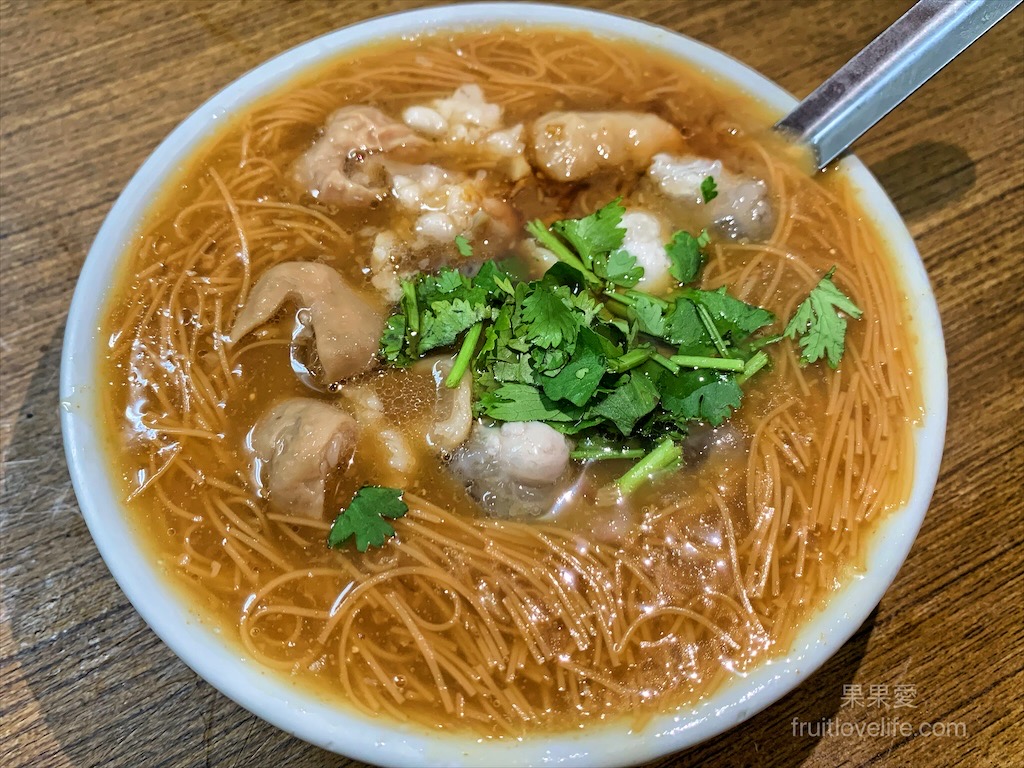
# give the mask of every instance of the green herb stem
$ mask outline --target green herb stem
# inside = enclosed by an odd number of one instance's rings
[[[614,301],[626,306],[634,306],[636,302],[633,298],[617,292],[615,291],[607,290],[602,292],[604,296]]]
[[[609,369],[617,373],[621,373],[632,369],[642,364],[651,358],[653,351],[649,348],[637,348],[627,352],[618,358],[610,358],[607,362]]]
[[[402,281],[401,288],[403,295],[403,303],[410,333],[416,334],[419,330],[419,314],[415,286],[411,281]]]
[[[628,289],[624,294],[635,301],[640,298],[647,299],[660,307],[663,311],[672,306],[670,302],[664,300],[656,296],[644,292],[631,289]]]
[[[552,252],[558,259],[581,272],[588,281],[597,283],[601,282],[600,278],[591,270],[585,266],[581,259],[574,254],[539,220],[533,220],[526,225],[527,231],[543,246]]]
[[[645,299],[653,303],[659,307],[664,311],[670,308],[672,304],[656,296],[640,291],[629,289],[624,292],[619,292],[611,290],[602,291],[602,295],[624,305],[632,307],[636,305],[638,300]]]
[[[766,365],[769,361],[769,357],[767,353],[763,351],[759,351],[749,359],[744,366],[740,375],[736,377],[737,383],[742,384]]]
[[[695,305],[698,316],[706,329],[720,355],[724,358],[728,357],[727,349],[724,341],[722,337],[714,323],[713,319],[707,309],[699,303]]]
[[[458,354],[445,383],[448,388],[457,388],[468,368],[482,331],[483,323],[477,323],[468,330],[464,338]]]
[[[661,354],[656,352],[651,357],[652,361],[662,366],[674,374],[678,374],[681,367],[677,363]]]
[[[742,360],[730,358],[717,358],[701,356],[679,355],[673,355],[669,360],[681,367],[700,369],[706,369],[739,372],[744,371],[744,363]]]
[[[609,315],[620,318],[629,318],[628,309],[632,304],[622,299],[621,295],[613,292],[605,292],[603,295],[614,300],[611,302],[606,302],[601,305],[603,311],[606,311]]]
[[[643,457],[647,452],[643,449],[617,449],[610,446],[584,446],[573,450],[570,454],[570,458],[578,460],[600,460],[631,459]]]
[[[620,492],[627,496],[631,494],[647,481],[655,473],[670,466],[680,459],[682,453],[681,448],[670,439],[666,439],[662,442],[615,482]]]

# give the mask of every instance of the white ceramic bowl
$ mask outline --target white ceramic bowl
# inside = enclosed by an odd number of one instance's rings
[[[265,720],[312,743],[349,756],[385,765],[624,765],[652,759],[708,739],[745,720],[792,690],[828,659],[856,631],[882,597],[903,562],[923,520],[937,476],[943,444],[947,404],[946,360],[938,311],[920,257],[894,206],[866,168],[852,156],[844,161],[847,173],[862,193],[864,208],[879,226],[897,256],[913,314],[925,416],[916,436],[914,488],[907,506],[886,518],[871,543],[865,572],[834,595],[827,607],[803,628],[788,655],[763,664],[745,677],[737,678],[694,707],[657,717],[641,732],[632,732],[627,721],[573,735],[549,735],[501,744],[429,733],[331,707],[266,671],[199,621],[146,557],[123,510],[101,440],[98,330],[117,264],[163,182],[227,116],[286,83],[316,63],[372,41],[441,28],[479,27],[503,23],[564,26],[639,42],[670,53],[734,85],[782,113],[796,101],[771,81],[727,56],[681,35],[635,20],[567,7],[505,3],[433,8],[379,18],[320,37],[276,57],[229,85],[178,126],[141,167],[114,205],[88,254],[71,306],[63,351],[60,390],[65,448],[80,506],[93,536],[114,577],[143,618],[180,658],[220,691]]]

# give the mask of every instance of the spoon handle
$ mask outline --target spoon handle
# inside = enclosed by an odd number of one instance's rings
[[[812,150],[818,167],[823,168],[908,96],[1015,8],[1023,0],[921,0],[815,90],[775,126]]]

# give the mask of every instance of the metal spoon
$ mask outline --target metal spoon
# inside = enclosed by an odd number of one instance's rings
[[[807,97],[775,126],[812,151],[817,166],[822,169],[890,111],[1015,8],[1024,0],[921,0]]]

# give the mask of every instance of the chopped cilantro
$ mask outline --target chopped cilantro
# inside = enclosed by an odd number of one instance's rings
[[[472,247],[463,235],[457,235],[454,239],[455,244],[458,251],[463,257],[471,257],[473,253]]]
[[[369,546],[380,546],[389,538],[395,535],[395,530],[387,520],[401,518],[408,512],[408,506],[402,499],[403,492],[397,489],[377,486],[363,486],[355,495],[347,508],[342,511],[335,520],[328,535],[328,547],[337,548],[350,538],[354,536],[357,549],[361,552],[365,552]]]
[[[589,401],[596,391],[607,370],[601,341],[597,334],[586,327],[580,330],[575,351],[565,366],[551,376],[542,377],[541,384],[545,395],[554,401],[565,400],[577,406],[583,406]]]
[[[642,333],[661,338],[665,336],[665,324],[662,305],[651,298],[639,296],[630,304],[629,317],[637,322],[638,330]]]
[[[713,177],[708,175],[702,182],[700,186],[701,194],[704,204],[706,204],[718,196],[717,185]]]
[[[728,294],[724,286],[714,291],[707,291],[696,289],[688,289],[682,294],[707,311],[721,336],[730,336],[734,342],[774,323],[775,317],[771,312],[760,307],[748,304]]]
[[[563,287],[549,287],[541,283],[534,288],[522,301],[521,313],[522,321],[526,326],[525,340],[544,348],[560,347],[563,343],[572,346],[574,342],[582,321],[573,311],[568,289]]]
[[[630,435],[637,422],[655,408],[660,398],[658,390],[649,378],[638,371],[626,375],[620,384],[606,397],[592,409],[593,414],[604,418],[611,422],[622,435]]]
[[[405,314],[396,314],[388,318],[381,339],[381,354],[388,363],[398,366],[405,365],[409,361],[402,349],[405,342],[407,320]]]
[[[702,243],[699,239],[687,232],[680,230],[673,235],[672,239],[666,247],[666,253],[670,262],[669,272],[681,284],[687,284],[692,282],[696,279],[704,262],[702,247],[706,242]]]
[[[665,409],[681,419],[701,421],[717,426],[724,422],[741,403],[742,392],[733,375],[707,370],[683,371],[676,377],[666,377],[662,392],[662,403]]]
[[[625,287],[633,287],[643,277],[644,271],[634,256],[623,249],[619,248],[607,255],[595,259],[594,268],[597,275],[611,283]]]
[[[578,440],[572,457],[581,460],[640,459],[618,482],[619,492],[629,493],[654,473],[678,462],[679,444],[694,421],[720,425],[742,404],[742,385],[772,362],[764,348],[782,338],[767,331],[776,321],[772,313],[729,294],[725,287],[709,290],[694,288],[704,264],[708,235],[678,231],[664,247],[677,288],[666,296],[655,296],[635,289],[644,272],[634,255],[624,249],[623,207],[618,199],[586,217],[554,222],[550,227],[535,219],[526,226],[527,232],[559,259],[539,280],[518,279],[516,268],[487,261],[473,278],[449,267],[402,282],[402,300],[386,324],[380,342],[380,358],[390,366],[406,366],[433,350],[458,352],[446,385],[453,387],[471,376],[474,415],[499,422],[540,421]],[[799,341],[805,363],[827,356],[833,368],[841,355],[845,322],[839,311],[858,317],[861,311],[833,285],[830,271],[798,310],[784,334]],[[387,533],[392,530],[380,515],[364,524],[363,497],[392,489],[363,489],[331,531],[332,546],[353,534],[357,522]],[[714,180],[709,177],[701,187],[706,201],[715,197]],[[468,241],[456,237],[459,253],[472,253]]]
[[[483,305],[475,305],[462,298],[456,298],[449,302],[441,301],[433,302],[430,306],[430,310],[423,313],[421,319],[418,346],[420,355],[437,348],[449,346],[455,342],[459,335],[483,319],[487,310]]]
[[[805,364],[811,364],[826,356],[831,368],[836,369],[844,352],[847,321],[838,313],[843,312],[858,320],[863,312],[833,284],[832,277],[835,271],[834,266],[811,291],[808,297],[799,306],[783,332],[786,337],[799,341],[801,349],[801,361]]]
[[[625,209],[621,204],[621,198],[617,198],[589,216],[578,219],[557,221],[551,226],[552,230],[562,237],[575,251],[586,266],[592,268],[594,257],[603,254],[607,254],[621,247],[625,234],[625,229],[620,226]]]
[[[571,405],[560,405],[535,387],[527,384],[513,383],[502,385],[493,392],[485,394],[478,402],[478,411],[498,421],[530,421],[569,422],[577,420],[581,415],[580,409]]]

